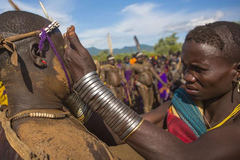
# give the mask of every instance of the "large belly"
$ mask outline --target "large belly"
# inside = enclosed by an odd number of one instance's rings
[[[147,86],[148,86],[152,85],[153,81],[153,79],[152,74],[148,72],[144,72],[144,73],[139,74],[138,79],[139,82]]]
[[[121,78],[119,74],[115,72],[110,72],[107,76],[107,82],[108,84],[113,86],[116,87],[120,86],[121,82]]]

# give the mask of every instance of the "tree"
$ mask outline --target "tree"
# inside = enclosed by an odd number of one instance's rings
[[[169,54],[169,52],[175,53],[181,50],[182,43],[178,43],[178,41],[177,43],[178,37],[176,37],[176,33],[173,33],[173,34],[167,37],[164,38],[166,39],[161,38],[158,43],[154,45],[154,51],[159,54],[163,55],[164,54],[168,56]]]
[[[101,50],[103,51],[99,52],[99,54],[95,56],[92,57],[95,59],[96,59],[101,62],[104,61],[106,61],[108,54],[109,56],[108,50]]]
[[[240,21],[239,21],[234,22],[240,25]]]

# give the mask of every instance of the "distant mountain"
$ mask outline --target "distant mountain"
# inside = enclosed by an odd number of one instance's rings
[[[98,49],[94,47],[89,47],[91,48],[86,48],[89,52],[91,55],[99,55],[97,54],[103,50],[99,49]]]
[[[113,54],[126,53],[137,52],[137,50],[135,46],[132,46],[128,47],[126,46],[120,49],[113,49]],[[87,49],[91,55],[98,55],[99,53],[100,52],[104,50],[109,50],[107,49],[100,49],[93,47],[89,48],[87,48]],[[154,51],[153,48],[153,46],[147,45],[143,45],[145,44],[141,45],[140,45],[142,52],[143,50],[151,52]]]

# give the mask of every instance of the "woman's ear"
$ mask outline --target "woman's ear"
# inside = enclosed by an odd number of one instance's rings
[[[39,42],[35,41],[32,41],[30,44],[30,56],[35,65],[37,65],[39,67],[46,67],[47,63],[46,65],[46,58],[43,54],[42,51],[39,50]]]
[[[237,83],[239,80],[240,82],[240,62],[239,62],[237,63],[236,63],[234,68],[235,68],[236,73],[234,78],[233,81]]]

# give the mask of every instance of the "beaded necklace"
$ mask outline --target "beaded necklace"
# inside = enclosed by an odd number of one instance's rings
[[[238,104],[235,108],[230,115],[229,115],[221,122],[215,126],[207,130],[208,131],[215,129],[221,126],[227,121],[235,115],[240,111],[240,104]]]

